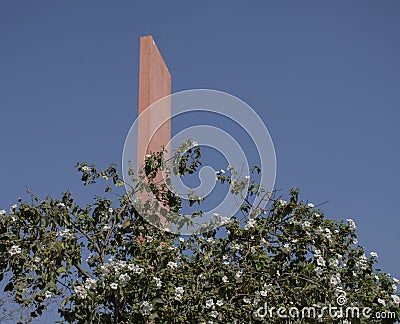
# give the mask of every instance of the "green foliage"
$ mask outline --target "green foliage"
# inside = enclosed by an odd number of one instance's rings
[[[398,280],[374,268],[376,257],[366,256],[362,247],[357,244],[355,223],[350,219],[346,222],[327,219],[314,205],[300,200],[297,188],[290,191],[288,202],[267,192],[249,178],[241,179],[237,171],[231,167],[225,172],[217,172],[218,182],[229,184],[232,192],[242,197],[244,202],[240,207],[240,214],[218,219],[224,225],[217,230],[211,229],[203,234],[183,237],[159,230],[145,221],[146,201],[140,210],[130,202],[131,191],[116,198],[113,187],[122,187],[124,183],[113,164],[99,172],[93,164],[81,163],[77,167],[84,185],[90,185],[102,179],[105,183],[105,197],[95,197],[94,203],[80,207],[69,192],[65,192],[60,200],[49,197],[43,200],[33,195],[31,203],[21,203],[8,213],[3,212],[0,219],[1,280],[5,282],[5,291],[12,295],[15,301],[30,308],[32,318],[42,315],[49,299],[60,299],[59,312],[64,321],[70,323],[227,323],[285,322],[271,308],[300,309],[313,306],[318,310],[329,304],[336,306],[340,297],[346,297],[344,307],[371,307],[371,313],[389,311],[395,315],[394,322],[400,318],[399,298],[396,292]],[[144,170],[130,172],[135,181],[134,191],[139,192],[144,189],[143,182],[150,184],[152,194],[170,210],[180,212],[183,203],[178,195],[156,180],[163,164],[163,151],[147,156]],[[200,149],[189,142],[184,143],[173,157],[175,173],[181,176],[195,172],[200,165]],[[252,205],[250,198],[255,195],[262,196],[265,201],[271,199],[266,209]],[[189,192],[189,205],[202,204],[203,198]],[[332,318],[326,311],[318,321],[338,323],[344,319]],[[382,322],[373,318],[360,318],[361,323]],[[318,319],[298,319],[297,322],[312,322]],[[173,221],[161,212],[165,222]],[[252,171],[261,172],[256,165]]]

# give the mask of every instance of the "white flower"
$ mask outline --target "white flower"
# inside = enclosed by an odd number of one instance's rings
[[[228,169],[229,171],[233,169],[234,168],[230,165],[228,165],[227,167],[227,171]]]
[[[104,225],[103,230],[103,231],[107,231],[111,229],[111,228],[108,224]]]
[[[355,222],[351,219],[347,219],[347,221],[351,230],[356,230],[356,226]]]
[[[19,246],[15,245],[13,245],[10,249],[9,251],[10,255],[20,254],[22,251],[22,250]]]
[[[234,243],[236,244],[232,244],[230,247],[231,250],[235,250],[239,251],[241,249],[241,245],[238,243]]]
[[[144,270],[143,268],[138,266],[134,264],[130,264],[127,266],[130,271],[133,271],[138,274],[142,273]]]
[[[314,204],[313,203],[309,203],[308,202],[307,207],[312,208],[314,208]]]
[[[368,265],[368,261],[365,255],[362,255],[358,261],[356,262],[356,266],[364,270],[367,269]]]
[[[396,295],[391,295],[393,302],[394,303],[398,306],[399,306],[400,302],[400,297]]]
[[[220,223],[222,224],[226,224],[230,222],[230,218],[228,217],[220,217]]]
[[[148,154],[144,157],[149,158],[153,155],[149,154]]]
[[[176,294],[174,298],[175,300],[180,301],[182,300],[182,295],[180,294]]]
[[[269,294],[267,293],[271,291],[273,286],[271,285],[273,284],[266,285],[268,284],[264,284],[263,288],[260,292],[260,295],[264,297],[265,297]]]
[[[322,276],[323,271],[324,270],[320,267],[316,267],[315,270],[316,274],[320,276],[321,274]]]
[[[82,169],[83,172],[87,172],[87,173],[91,172],[92,169],[88,166],[83,166]]]
[[[127,266],[127,262],[122,260],[119,261],[118,260],[116,266],[120,269],[125,268]]]
[[[185,242],[184,238],[180,237],[179,240],[179,241],[183,243],[184,242]]]
[[[16,211],[15,210],[17,207],[17,205],[15,204],[10,207],[10,212]]]
[[[46,291],[44,295],[45,295],[46,298],[51,298],[52,297],[52,293],[50,291]]]
[[[176,287],[175,290],[176,293],[179,294],[183,294],[184,292],[184,288],[182,287]]]
[[[177,263],[173,262],[169,261],[171,262],[168,262],[167,266],[171,268],[172,269],[177,268],[178,264],[177,266]]]
[[[373,257],[378,258],[378,254],[376,252],[372,252],[370,253],[371,257]]]
[[[207,238],[207,242],[210,244],[213,244],[215,242],[214,238],[210,237],[211,238]]]
[[[334,259],[329,259],[329,261],[328,262],[330,267],[334,268],[338,267],[340,262],[338,261],[340,260]]]
[[[149,301],[143,301],[140,306],[140,313],[145,316],[149,316],[150,315],[153,308],[152,303],[151,305]]]
[[[118,284],[116,283],[111,283],[110,286],[111,289],[116,290],[118,288]]]
[[[324,259],[320,256],[317,258],[317,265],[322,267],[326,265],[326,263]]]
[[[110,214],[113,213],[113,208],[109,207],[111,208],[108,208],[108,211]]]
[[[400,281],[399,279],[395,278],[393,278],[393,280],[394,284],[398,285]]]
[[[353,244],[358,244],[358,240],[357,239],[353,239]]]
[[[251,228],[253,228],[257,223],[255,219],[251,219],[249,220],[248,220],[246,225],[245,226],[246,229]]]
[[[224,304],[222,300],[218,300],[216,303],[216,305],[220,307],[221,306]]]
[[[87,297],[87,293],[84,287],[79,285],[77,286],[75,286],[74,289],[75,293],[77,294],[78,298],[83,299],[85,299]]]
[[[242,276],[242,272],[241,271],[237,271],[239,272],[236,272],[234,277],[236,280],[236,281],[240,282],[242,281],[242,277],[240,276]]]
[[[291,249],[291,247],[289,243],[285,243],[283,246],[283,250],[285,253],[289,253]]]
[[[59,204],[58,202],[56,206],[61,208],[65,207],[65,204],[61,202],[59,202]]]
[[[96,280],[91,278],[87,278],[85,282],[84,287],[87,289],[95,288],[97,286],[97,282]]]
[[[120,281],[122,285],[126,285],[131,279],[131,277],[127,274],[121,274],[119,277],[119,281]]]
[[[287,201],[281,199],[278,201],[281,206],[283,206],[287,205]]]
[[[331,279],[330,277],[330,281],[331,285],[336,286],[340,284],[341,282],[340,275],[338,274],[334,275],[332,275]]]
[[[250,179],[250,175],[249,177],[248,175],[244,177],[244,179],[249,180]]]
[[[68,239],[70,239],[74,238],[74,234],[69,230],[71,229],[65,229],[63,230],[59,232],[58,231],[58,236],[60,237],[64,237]]]
[[[161,287],[162,287],[161,279],[157,277],[153,277],[154,281],[155,279],[156,285],[156,286],[160,288]]]
[[[384,306],[386,306],[386,303],[384,299],[378,298],[378,303],[379,303]]]
[[[210,300],[206,300],[205,304],[206,308],[214,308],[214,304],[213,299],[208,299]]]
[[[210,316],[214,318],[217,318],[219,314],[217,311],[214,310],[210,312]]]
[[[220,171],[220,173],[225,174],[225,172],[222,168]]]
[[[6,213],[7,212],[3,209],[4,210],[0,210],[0,216],[4,216]]]
[[[308,221],[304,221],[304,223],[302,224],[304,228],[309,228],[311,225],[312,224]]]
[[[321,255],[321,251],[320,250],[315,248],[313,251],[314,257],[317,257]]]
[[[397,285],[396,284],[392,284],[392,288],[394,292],[397,291]]]
[[[247,304],[251,302],[249,298],[248,297],[244,297],[243,300],[243,302]]]
[[[227,277],[228,276],[224,276],[223,275],[222,280],[224,283],[228,283],[229,281]]]

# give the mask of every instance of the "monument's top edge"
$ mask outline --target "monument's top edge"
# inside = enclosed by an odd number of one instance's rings
[[[166,63],[165,62],[163,56],[162,56],[160,51],[152,36],[153,35],[147,35],[143,36],[140,36],[140,44],[147,44],[147,46],[152,47],[158,54],[165,68],[165,69],[169,76],[169,78],[171,78],[171,74]]]

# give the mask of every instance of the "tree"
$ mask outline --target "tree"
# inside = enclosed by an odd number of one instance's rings
[[[192,225],[193,217],[201,215],[201,210],[176,220],[174,212],[182,210],[182,199],[163,183],[157,183],[157,175],[165,164],[163,151],[147,156],[144,168],[136,172],[131,170],[134,185],[131,191],[117,195],[118,189],[125,185],[114,164],[99,172],[93,164],[81,163],[76,166],[86,186],[102,180],[106,182],[104,197],[95,196],[93,204],[79,206],[69,192],[63,193],[61,199],[49,197],[42,199],[31,193],[32,202],[12,206],[10,212],[1,211],[0,262],[1,271],[0,278],[5,285],[5,291],[18,303],[31,309],[31,318],[42,315],[51,300],[59,301],[59,312],[64,321],[70,323],[222,323],[293,322],[304,323],[321,322],[338,323],[358,321],[362,323],[381,322],[376,316],[391,317],[387,322],[392,323],[400,319],[399,296],[396,292],[398,280],[374,267],[377,255],[366,256],[363,248],[357,244],[355,223],[350,219],[345,222],[325,218],[323,213],[311,203],[300,200],[298,188],[290,190],[288,202],[276,193],[268,193],[252,179],[242,177],[233,167],[217,172],[217,179],[222,184],[229,184],[231,192],[242,196],[244,203],[239,206],[240,213],[229,218],[217,216],[209,228],[202,228],[202,233],[184,237],[158,228],[147,221],[151,218],[163,227],[175,222],[179,228]],[[200,149],[187,140],[174,154],[172,168],[180,177],[195,172],[200,165]],[[142,192],[148,190],[160,203],[155,207],[146,201],[132,203],[132,191]],[[268,202],[267,209],[252,205],[252,199],[257,196]],[[204,203],[203,199],[189,192],[189,205]],[[261,169],[254,167],[252,171],[255,175]]]

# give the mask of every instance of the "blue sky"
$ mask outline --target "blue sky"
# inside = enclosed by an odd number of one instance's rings
[[[400,118],[400,18],[400,1],[261,1],[249,3],[242,1],[192,2],[184,1],[20,1],[2,0],[0,4],[0,180],[0,209],[8,209],[28,187],[39,195],[57,196],[68,188],[83,201],[90,196],[82,187],[73,166],[80,161],[94,161],[101,167],[113,162],[120,164],[125,137],[137,114],[139,36],[152,34],[166,61],[173,78],[173,92],[195,88],[216,89],[230,93],[247,102],[262,118],[269,130],[275,145],[278,165],[276,187],[284,192],[293,187],[300,187],[303,198],[317,204],[330,200],[322,208],[328,218],[343,219],[352,218],[357,222],[360,244],[379,254],[379,268],[400,278],[398,239],[400,224],[399,206],[400,159],[398,122]]]

